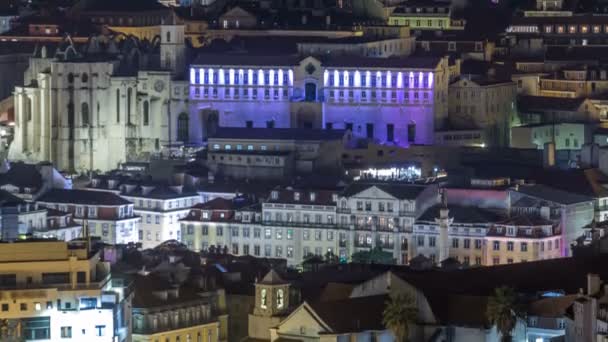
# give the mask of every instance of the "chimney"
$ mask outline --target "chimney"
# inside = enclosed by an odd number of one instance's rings
[[[601,282],[600,278],[598,274],[589,273],[588,275],[587,273],[587,295],[593,296],[594,295],[598,294],[600,290]]]

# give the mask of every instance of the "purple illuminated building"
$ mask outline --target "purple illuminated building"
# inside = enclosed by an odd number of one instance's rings
[[[378,142],[407,146],[411,144],[433,144],[434,130],[442,128],[447,116],[447,94],[449,79],[449,67],[447,58],[379,58],[344,56],[321,60],[314,57],[279,56],[215,55],[207,54],[198,57],[190,66],[190,97],[189,138],[193,144],[213,134],[216,127],[256,127],[350,129],[355,137],[372,139]]]

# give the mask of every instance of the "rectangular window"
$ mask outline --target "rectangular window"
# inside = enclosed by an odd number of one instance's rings
[[[526,242],[522,242],[520,245],[521,252],[527,252],[528,248],[528,246]]]
[[[493,250],[495,251],[499,251],[500,249],[500,241],[493,241]]]
[[[392,124],[387,124],[387,141],[389,142],[393,142],[394,140],[394,125]]]
[[[464,239],[463,242],[463,247],[466,249],[470,249],[470,239]]]

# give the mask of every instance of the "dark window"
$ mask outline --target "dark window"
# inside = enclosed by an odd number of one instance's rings
[[[149,126],[149,103],[148,101],[144,101],[143,106],[143,124],[147,126],[148,124]]]
[[[327,130],[332,130],[333,128],[333,123],[329,122],[328,121],[325,125]]]
[[[387,141],[392,142],[394,141],[394,125],[392,124],[387,124]]]
[[[348,121],[345,125],[345,129],[348,130],[350,130],[352,133],[353,127],[353,123],[349,122]]]
[[[177,133],[177,140],[185,143],[188,142],[189,138],[189,121],[188,114],[186,113],[182,113],[178,116]]]
[[[2,306],[2,311],[4,312],[9,311],[9,304],[7,303],[3,303]]]
[[[43,273],[42,276],[42,283],[45,284],[65,284],[70,283],[70,276],[68,272],[62,272],[60,273]]]
[[[128,88],[127,95],[127,123],[131,124],[131,112],[132,94],[132,88]]]
[[[312,83],[306,83],[305,86],[305,101],[310,102],[316,101],[316,84]]]
[[[120,121],[120,91],[118,88],[116,91],[116,122],[119,123]]]
[[[16,286],[16,274],[0,274],[0,287],[12,287]]]
[[[80,283],[86,283],[86,272],[79,271],[81,272],[77,272],[77,282]]]
[[[366,134],[367,138],[372,139],[374,138],[374,125],[371,123],[367,123],[366,126]]]
[[[415,142],[416,134],[416,125],[413,123],[409,124],[408,124],[407,128],[408,138],[408,142],[413,143]]]
[[[50,339],[50,317],[36,317],[34,318],[25,319],[22,321],[23,325],[23,335],[22,337],[26,340],[37,340]]]
[[[85,126],[89,125],[89,107],[88,103],[84,102],[81,105],[81,113],[82,125]]]
[[[253,128],[253,121],[249,120],[250,121],[246,121],[246,128]]]
[[[266,127],[269,128],[274,128],[275,126],[275,122],[274,120],[270,120],[266,122]]]

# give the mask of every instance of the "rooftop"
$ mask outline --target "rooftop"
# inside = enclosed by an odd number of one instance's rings
[[[544,185],[540,184],[534,185],[522,185],[518,187],[517,192],[530,196],[549,201],[561,204],[568,205],[593,201],[593,197],[578,194],[561,190]]]
[[[504,216],[492,211],[475,207],[455,205],[448,205],[449,213],[449,217],[453,218],[455,223],[492,223],[499,222],[504,219]],[[424,212],[418,219],[420,221],[429,221],[434,222],[435,219],[439,217],[441,205],[435,205]]]
[[[131,202],[126,200],[119,196],[113,193],[102,191],[97,191],[73,189],[52,189],[38,199],[40,202],[53,203],[77,204],[117,206],[131,204]]]
[[[398,199],[416,199],[427,187],[423,185],[410,184],[395,182],[374,182],[362,181],[353,183],[347,187],[341,194],[341,196],[350,197],[358,194],[374,187]]]

